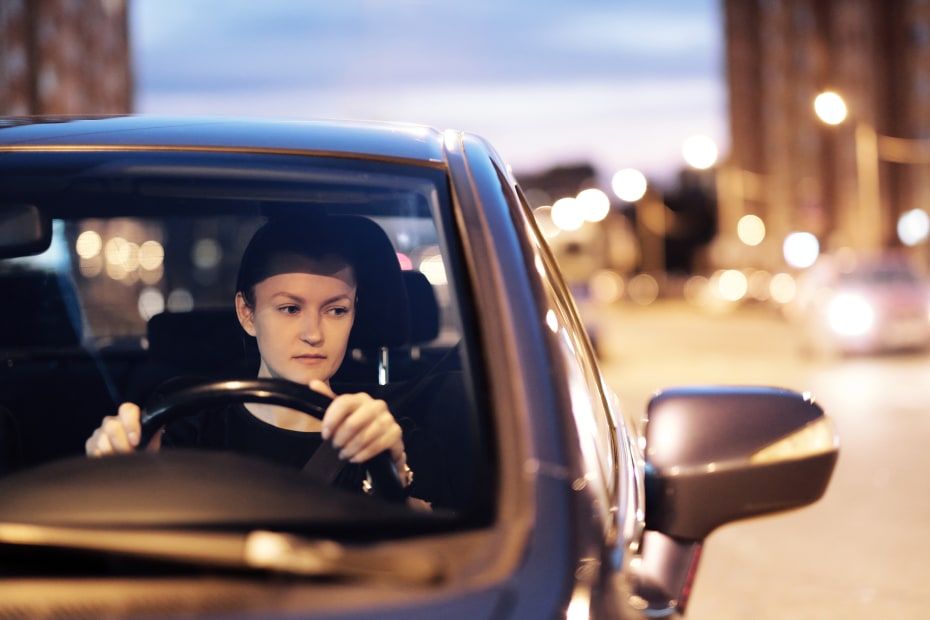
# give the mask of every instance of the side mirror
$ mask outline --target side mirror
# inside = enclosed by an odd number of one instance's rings
[[[838,440],[831,420],[809,396],[788,390],[754,387],[728,387],[724,388],[678,388],[658,393],[648,405],[645,435],[647,472],[646,489],[646,527],[680,540],[701,541],[717,526],[739,519],[781,511],[813,503],[824,494],[838,457]]]
[[[0,205],[0,258],[25,256],[39,254],[48,249],[52,237],[50,220],[42,214],[38,208],[32,205],[24,204],[14,204],[10,205]]]
[[[645,528],[640,554],[635,564],[632,601],[636,607],[657,616],[685,610],[705,538],[718,526],[743,518],[792,509],[812,503],[824,494],[838,457],[838,441],[831,420],[809,396],[786,390],[760,387],[711,387],[707,388],[676,388],[658,393],[649,403],[645,430],[646,494]]]

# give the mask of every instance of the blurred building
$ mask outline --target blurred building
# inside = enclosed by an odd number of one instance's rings
[[[1,0],[0,5],[0,114],[18,115],[33,114],[69,114],[124,113],[132,110],[132,82],[128,35],[127,4],[126,0]]]
[[[798,229],[816,234],[825,250],[838,248],[873,249],[897,245],[896,222],[903,213],[930,205],[930,3],[922,0],[724,0],[731,151],[718,176],[721,234],[734,237],[738,218],[749,213],[763,218],[769,235],[757,251],[773,262],[787,233]],[[848,118],[835,126],[827,125],[815,114],[813,100],[826,89],[838,93],[846,103]]]

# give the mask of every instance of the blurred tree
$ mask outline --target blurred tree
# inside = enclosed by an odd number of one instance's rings
[[[127,1],[121,0],[1,0],[0,5],[0,115],[129,113],[132,109],[132,81],[129,45]]]

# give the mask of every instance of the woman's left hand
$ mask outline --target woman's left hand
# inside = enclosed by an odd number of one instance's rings
[[[362,463],[389,449],[397,471],[406,472],[406,457],[401,428],[395,420],[386,403],[363,392],[350,394],[336,395],[327,384],[319,380],[314,380],[309,383],[310,389],[334,399],[322,418],[322,436],[324,440],[331,439],[334,447],[338,449],[340,458],[355,463]]]

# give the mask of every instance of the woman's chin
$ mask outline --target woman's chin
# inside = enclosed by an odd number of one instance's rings
[[[309,372],[305,369],[291,370],[283,373],[275,372],[259,373],[259,377],[271,378],[285,380],[303,385],[308,386],[310,382],[316,379],[320,379],[320,373],[313,372]],[[327,379],[321,379],[325,382]]]
[[[311,381],[318,380],[328,383],[328,374],[304,370],[302,371],[298,370],[279,377],[287,380],[307,386],[309,385]]]

